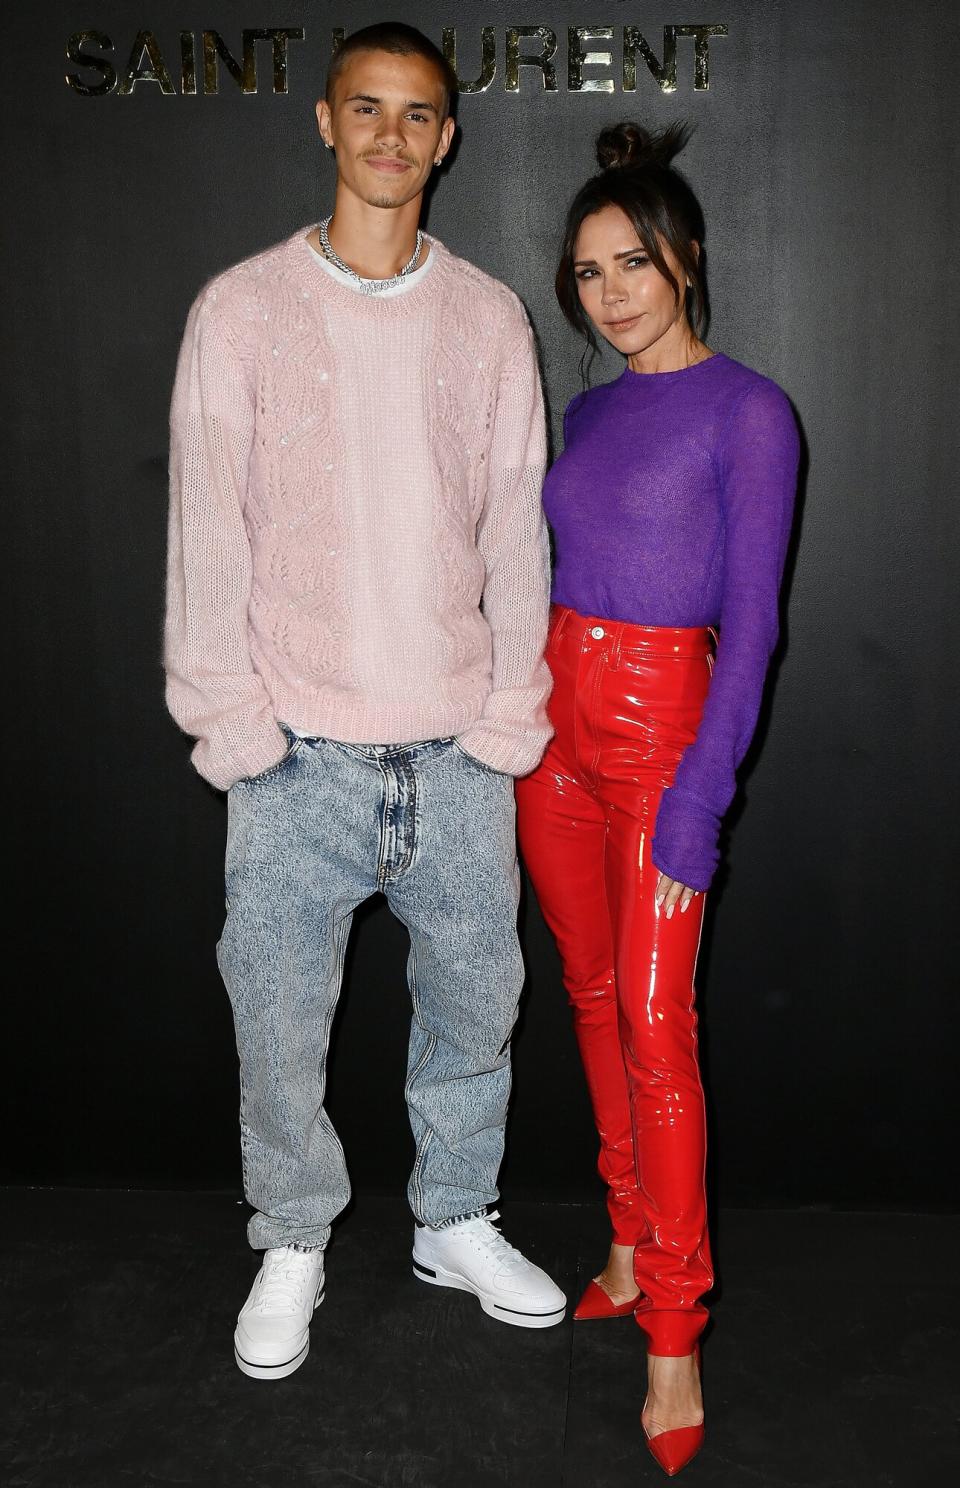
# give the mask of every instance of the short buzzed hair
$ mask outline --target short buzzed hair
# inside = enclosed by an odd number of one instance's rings
[[[435,66],[444,88],[444,115],[450,114],[451,101],[458,89],[458,80],[453,69],[440,49],[420,30],[401,22],[385,22],[368,26],[353,33],[342,42],[334,53],[327,74],[325,97],[328,103],[332,103],[335,84],[349,57],[361,51],[382,51],[396,55],[416,55],[424,58]]]

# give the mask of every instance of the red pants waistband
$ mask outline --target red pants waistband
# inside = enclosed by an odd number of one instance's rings
[[[548,648],[562,644],[578,647],[591,643],[605,643],[613,660],[625,652],[653,656],[668,656],[701,657],[715,650],[718,638],[714,627],[668,627],[641,625],[594,616],[584,616],[570,608],[555,604],[551,606]]]

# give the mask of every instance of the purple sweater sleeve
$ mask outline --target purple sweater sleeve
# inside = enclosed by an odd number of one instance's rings
[[[798,432],[788,399],[773,382],[755,383],[734,408],[717,456],[724,525],[724,578],[717,655],[703,717],[695,741],[685,750],[672,787],[664,792],[657,817],[653,847],[654,865],[677,881],[700,891],[707,889],[719,859],[719,826],[736,790],[735,772],[747,749],[755,729],[767,667],[778,636],[778,597],[792,518],[799,454]]]

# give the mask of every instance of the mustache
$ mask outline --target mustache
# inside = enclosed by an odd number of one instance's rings
[[[403,152],[395,153],[381,149],[373,149],[362,153],[358,158],[362,160],[373,158],[386,158],[395,159],[416,167],[420,164],[419,160],[411,154]]]

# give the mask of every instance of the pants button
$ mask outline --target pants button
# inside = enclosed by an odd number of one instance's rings
[[[603,628],[599,626],[596,626],[591,629],[591,634],[593,638],[598,640],[603,638],[605,633]]]

